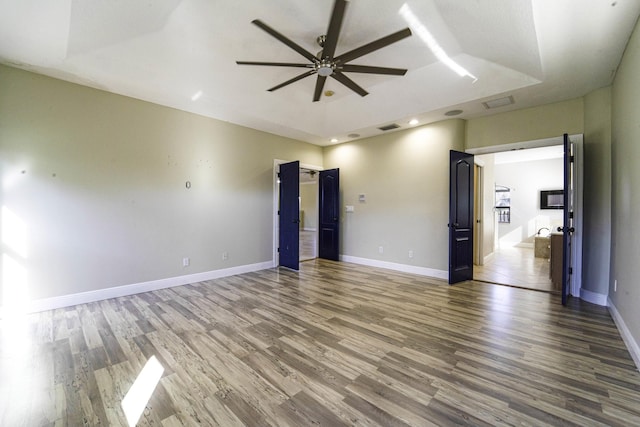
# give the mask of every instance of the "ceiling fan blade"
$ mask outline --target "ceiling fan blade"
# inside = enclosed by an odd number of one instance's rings
[[[304,68],[313,68],[313,64],[286,63],[272,62],[245,61],[236,61],[236,64],[241,65],[247,65],[270,66],[293,67]]]
[[[358,85],[352,80],[340,72],[335,72],[330,76],[332,77],[344,85],[360,95],[364,96],[368,95],[368,92]]]
[[[345,63],[387,46],[412,35],[410,28],[406,28],[397,32],[367,44],[334,58],[336,62],[340,62]]]
[[[347,4],[347,0],[335,0],[334,6],[328,29],[326,35],[322,53],[322,57],[332,60],[335,52],[341,28]]]
[[[267,25],[258,19],[252,21],[252,23],[265,31],[303,56],[312,62],[316,61],[317,59],[314,55],[291,40]]]
[[[324,87],[324,85],[326,81],[326,76],[321,76],[319,74],[317,79],[314,93],[313,102],[315,102],[319,101],[322,94],[322,91]]]
[[[342,72],[349,72],[364,73],[375,74],[396,75],[400,76],[406,74],[407,69],[392,68],[386,67],[367,66],[359,65],[345,64],[340,67]]]
[[[267,90],[271,92],[281,88],[309,76],[316,73],[316,71],[314,70],[310,70],[306,72],[293,78],[282,83]]]

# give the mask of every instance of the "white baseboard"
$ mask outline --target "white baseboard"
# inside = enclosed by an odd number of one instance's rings
[[[525,242],[521,242],[516,244],[515,243],[514,247],[526,248],[530,248],[533,249],[534,247],[534,243]]]
[[[492,252],[485,256],[484,256],[483,260],[483,264],[485,264],[489,261],[494,257],[495,252]]]
[[[312,231],[314,232],[318,230],[315,228],[305,227],[304,226],[303,231]]]
[[[113,298],[157,290],[215,279],[245,273],[271,268],[275,265],[273,261],[265,262],[234,267],[163,279],[156,280],[96,290],[73,294],[34,300],[29,303],[26,312],[31,313],[45,311]],[[0,318],[2,318],[2,311],[0,307]]]
[[[595,304],[602,306],[608,306],[608,295],[605,294],[601,294],[587,290],[582,288],[580,291],[579,295],[582,300]]]
[[[369,266],[389,269],[397,271],[421,275],[431,277],[447,280],[448,278],[448,271],[434,269],[397,263],[383,261],[357,257],[345,255],[341,255],[339,260],[346,262]]]
[[[620,314],[613,303],[609,298],[608,300],[608,307],[611,315],[630,354],[635,363],[636,368],[640,370],[640,347],[634,338]]]

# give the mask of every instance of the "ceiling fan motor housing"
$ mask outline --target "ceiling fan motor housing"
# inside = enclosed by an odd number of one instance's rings
[[[319,75],[325,77],[331,76],[333,74],[335,67],[335,63],[326,58],[323,59],[315,64],[315,68],[318,74]]]

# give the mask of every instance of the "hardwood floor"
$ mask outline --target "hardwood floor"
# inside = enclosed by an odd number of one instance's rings
[[[620,426],[640,425],[640,377],[606,308],[574,300],[564,309],[551,294],[470,281],[452,287],[436,279],[344,263],[317,260],[302,263],[300,272],[273,269],[30,315],[23,323],[2,322],[0,356],[0,426],[126,426],[120,403],[145,363],[153,354],[166,369],[140,420],[140,426],[306,426],[310,425],[339,426],[521,425]]]
[[[534,257],[534,248],[516,247],[504,247],[494,252],[492,257],[485,262],[483,266],[474,265],[474,272],[473,276],[475,280],[497,283],[544,291],[559,291],[559,289],[555,289],[549,276],[550,270],[550,266],[549,259]]]

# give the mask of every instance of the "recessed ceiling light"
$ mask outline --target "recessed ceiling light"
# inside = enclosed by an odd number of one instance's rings
[[[338,139],[337,138],[333,138],[329,141],[332,143],[337,143],[338,141]]]
[[[450,110],[443,114],[446,116],[454,116],[459,115],[463,113],[463,110],[456,109],[458,110]]]
[[[197,92],[191,97],[192,101],[196,101],[197,100],[202,96],[203,92],[201,90]]]
[[[416,118],[409,120],[409,125],[414,126],[418,124],[419,123],[418,119],[414,119]]]

